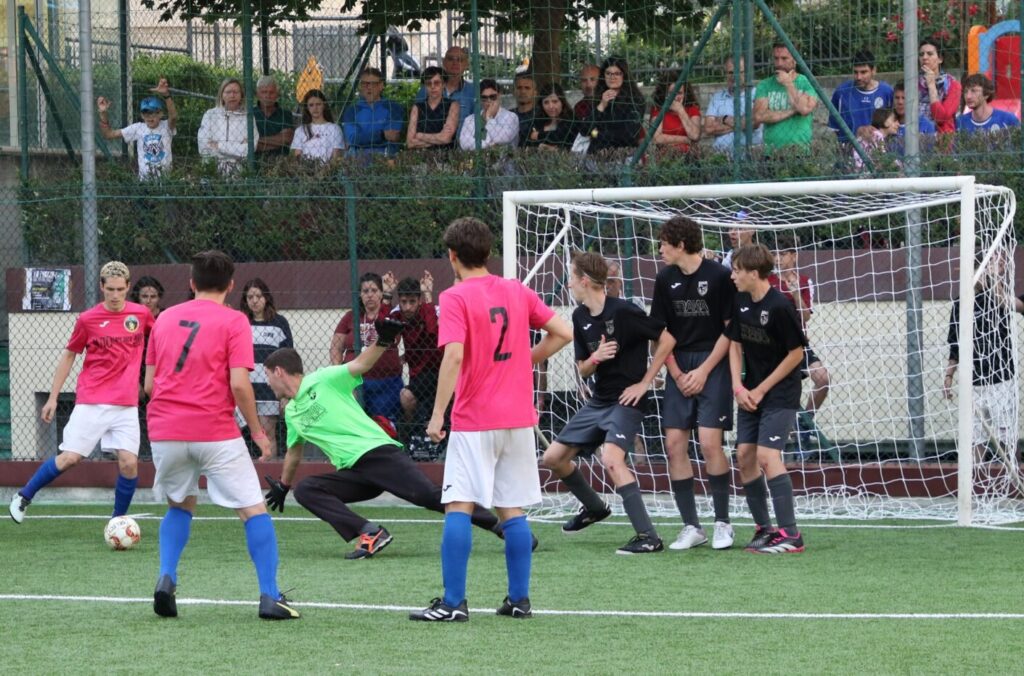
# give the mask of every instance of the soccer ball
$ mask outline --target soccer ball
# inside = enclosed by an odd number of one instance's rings
[[[104,539],[107,545],[113,550],[122,551],[130,549],[139,543],[141,536],[141,530],[137,522],[130,517],[124,516],[111,518],[104,530]]]

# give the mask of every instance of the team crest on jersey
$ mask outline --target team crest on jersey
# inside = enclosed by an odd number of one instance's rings
[[[317,394],[315,390],[311,391],[308,396],[311,401],[315,401],[317,397]]]
[[[615,329],[614,320],[606,320],[606,335],[610,336],[614,335]]]
[[[134,333],[139,327],[140,323],[138,318],[134,315],[129,315],[124,319],[123,325],[125,330],[130,333]]]
[[[704,280],[698,282],[697,291],[700,296],[705,296],[708,291],[708,281]]]
[[[769,318],[769,312],[766,310],[762,310],[760,314],[760,324],[763,326],[767,325]]]
[[[876,97],[874,100],[874,107],[875,109],[879,109],[883,107],[885,102],[884,101],[882,97]]]

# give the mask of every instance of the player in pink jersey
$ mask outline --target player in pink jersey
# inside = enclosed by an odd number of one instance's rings
[[[428,608],[410,614],[410,619],[424,621],[468,621],[465,590],[467,567],[472,545],[471,516],[476,503],[488,508],[494,506],[503,525],[509,592],[497,614],[521,619],[531,616],[529,592],[532,538],[522,507],[542,500],[532,427],[538,419],[533,399],[533,365],[543,362],[573,339],[569,325],[542,302],[538,295],[518,282],[489,275],[486,265],[494,239],[489,227],[477,218],[457,218],[445,231],[444,240],[458,284],[440,295],[439,343],[444,349],[433,413],[427,431],[434,443],[443,439],[444,414],[454,392],[455,398],[442,490],[446,514],[441,546],[444,598],[435,599]],[[544,329],[545,335],[537,345],[531,347],[530,329]]]
[[[116,451],[119,467],[113,516],[127,514],[136,487],[139,440],[138,405],[138,384],[145,339],[153,323],[152,315],[144,306],[126,301],[130,280],[127,265],[111,260],[100,269],[100,281],[104,302],[79,315],[71,337],[58,363],[49,397],[41,412],[42,421],[51,424],[55,415],[58,396],[71,371],[78,353],[86,352],[85,361],[77,382],[75,407],[65,428],[59,454],[43,463],[30,480],[13,498],[10,504],[10,515],[17,524],[23,522],[28,507],[37,492],[93,452],[99,441],[102,448]]]
[[[154,596],[154,611],[162,617],[176,617],[177,564],[189,538],[200,476],[205,474],[211,502],[235,510],[244,525],[249,552],[255,566],[260,588],[259,617],[266,619],[292,619],[300,617],[277,587],[278,550],[275,529],[266,508],[256,471],[232,413],[237,405],[252,433],[252,438],[262,452],[261,460],[271,456],[268,434],[260,427],[249,373],[254,367],[253,341],[247,316],[223,304],[233,287],[234,264],[225,253],[210,250],[193,256],[190,283],[195,299],[163,311],[154,326],[146,358],[145,390],[151,394],[147,417],[155,468],[154,490],[165,495],[169,506],[159,530],[160,572]]]

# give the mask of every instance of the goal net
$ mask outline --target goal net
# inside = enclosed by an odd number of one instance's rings
[[[802,411],[783,455],[793,478],[799,518],[901,518],[955,520],[964,523],[997,523],[1024,519],[1024,489],[1019,460],[1017,334],[1019,319],[1014,292],[1016,241],[1013,225],[1016,198],[1008,188],[976,184],[973,177],[836,181],[504,193],[504,275],[521,279],[568,319],[575,304],[568,283],[573,252],[598,251],[621,269],[621,295],[648,308],[660,265],[658,232],[664,220],[685,214],[702,225],[707,253],[722,259],[733,238],[751,230],[755,239],[773,249],[780,234],[798,241],[797,271],[812,280],[812,313],[806,329],[809,342],[828,373],[828,396],[813,417]],[[550,360],[537,384],[542,405],[537,452],[558,434],[588,396],[588,384],[579,377],[570,345]],[[633,467],[653,514],[678,515],[669,485],[661,423],[662,383],[656,381],[641,437],[630,453]],[[546,500],[534,515],[555,517],[575,512],[579,505],[552,474],[542,469]],[[581,468],[617,510],[622,508],[601,464],[592,457],[580,459]],[[691,448],[701,515],[712,515],[706,470],[694,441]],[[732,513],[747,513],[734,467]],[[806,377],[801,401],[804,405],[815,382]],[[734,457],[734,430],[726,433],[727,453]],[[951,353],[958,367],[949,381]]]

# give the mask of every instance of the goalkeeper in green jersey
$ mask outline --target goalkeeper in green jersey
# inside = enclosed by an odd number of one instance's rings
[[[353,361],[305,375],[301,358],[293,348],[281,348],[269,355],[264,363],[268,381],[276,396],[289,400],[285,410],[288,449],[280,481],[266,476],[271,488],[266,497],[269,508],[283,512],[285,499],[302,459],[303,445],[307,441],[319,447],[336,468],[335,472],[307,477],[295,485],[295,499],[311,512],[331,525],[345,541],[358,538],[357,547],[346,555],[347,560],[371,557],[392,542],[392,536],[383,526],[369,521],[352,510],[348,504],[373,499],[385,491],[414,504],[443,514],[441,488],[433,484],[404,452],[400,443],[391,438],[360,406],[352,391],[362,383],[362,377],[394,342],[404,326],[401,321],[380,318],[375,325],[378,338]],[[474,525],[502,536],[495,514],[478,506],[471,517]]]

